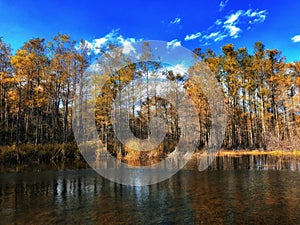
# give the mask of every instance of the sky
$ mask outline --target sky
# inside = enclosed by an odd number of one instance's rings
[[[130,43],[140,40],[159,40],[166,41],[173,46],[182,46],[191,50],[198,47],[202,49],[211,48],[217,53],[221,53],[221,46],[232,42],[236,48],[247,47],[249,53],[253,54],[253,46],[256,41],[262,41],[268,49],[276,48],[282,52],[288,62],[300,61],[300,24],[299,20],[300,0],[287,0],[283,1],[275,0],[270,1],[262,0],[227,0],[165,1],[160,0],[150,1],[116,1],[88,0],[83,1],[65,0],[38,1],[28,0],[24,1],[6,0],[0,0],[0,34],[6,43],[9,43],[14,51],[21,47],[29,38],[42,37],[49,40],[58,33],[67,34],[77,41],[86,40],[92,48],[96,49],[109,42],[117,42],[131,47]]]

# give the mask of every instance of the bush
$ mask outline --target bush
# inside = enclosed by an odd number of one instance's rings
[[[15,145],[11,146],[0,146],[0,163],[14,163],[23,162],[27,163],[31,162],[48,162],[52,160],[55,161],[71,161],[75,160],[82,159],[82,157],[75,143],[69,143],[65,144],[48,144],[40,145],[26,144],[22,144],[17,147]]]
[[[125,145],[124,150],[124,155],[123,160],[127,161],[128,162],[135,162],[140,161],[142,165],[143,164],[149,162],[158,162],[163,157],[164,151],[164,145],[163,141],[158,147],[154,148],[154,145],[153,148],[155,149],[148,151],[139,151],[134,149],[140,149],[140,143],[134,140],[128,140]]]

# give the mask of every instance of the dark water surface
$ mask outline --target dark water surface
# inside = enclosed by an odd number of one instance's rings
[[[60,168],[53,166],[39,166],[23,168],[16,172],[7,172],[7,168],[2,168],[0,175],[0,224],[300,224],[300,159],[280,159],[269,156],[244,156],[242,157],[219,157],[208,170],[200,173],[197,169],[197,160],[193,161],[185,168],[169,179],[159,184],[143,187],[136,187],[124,186],[110,182],[88,168],[75,169],[70,167]]]

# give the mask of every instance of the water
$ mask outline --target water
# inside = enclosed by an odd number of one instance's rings
[[[88,168],[75,169],[70,167],[60,168],[48,165],[25,168],[19,168],[17,172],[12,171],[8,172],[3,167],[0,176],[0,224],[300,224],[300,161],[296,159],[285,159],[268,156],[244,156],[242,157],[219,157],[208,170],[199,173],[196,168],[197,160],[193,161],[185,168],[169,179],[159,184],[143,187],[133,187],[116,184],[104,179],[92,170]]]

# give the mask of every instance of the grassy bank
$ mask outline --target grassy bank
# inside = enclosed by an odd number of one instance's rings
[[[220,156],[231,156],[250,155],[266,155],[283,156],[293,156],[300,157],[300,150],[288,150],[290,151],[284,150],[220,150],[217,155]]]
[[[73,161],[83,159],[75,143],[70,143],[66,144],[46,144],[42,145],[24,144],[18,146],[0,146],[0,163],[3,164],[26,163],[33,163],[48,162],[52,161],[57,162]]]
[[[49,144],[39,145],[27,144],[23,144],[17,147],[15,146],[0,146],[0,164],[30,163],[36,163],[59,162],[67,162],[84,161],[84,160],[76,144],[74,143],[70,143],[66,144]],[[293,150],[289,151],[285,150],[267,150],[269,151],[261,150],[220,150],[217,155],[220,156],[227,156],[236,157],[244,155],[271,155],[281,157],[279,156],[300,157],[300,150]],[[162,157],[162,149],[152,152],[138,152],[125,149],[126,153],[122,160],[130,164],[131,160],[135,162],[138,160],[141,164],[148,163],[152,163],[161,160],[168,156]],[[199,156],[203,153],[199,152],[195,152],[195,156]]]

